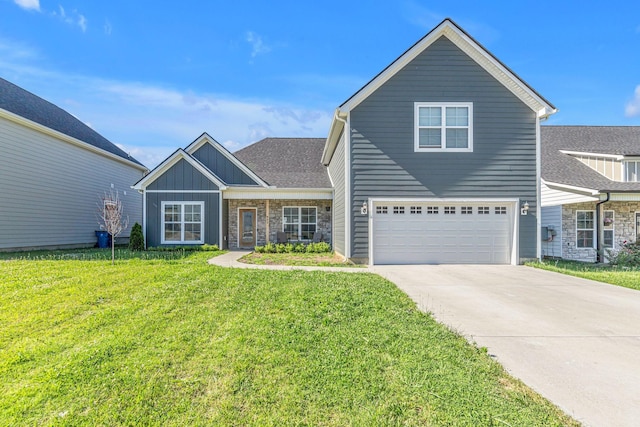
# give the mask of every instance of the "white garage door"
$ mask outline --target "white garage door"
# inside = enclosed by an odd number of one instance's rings
[[[373,264],[448,264],[455,263],[478,264],[509,264],[511,259],[515,213],[515,204],[507,202],[439,202],[374,202],[372,216]]]

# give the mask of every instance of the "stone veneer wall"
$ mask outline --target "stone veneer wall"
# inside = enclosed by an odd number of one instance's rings
[[[294,207],[317,207],[317,232],[323,233],[323,240],[331,244],[331,208],[332,204],[331,200],[269,200],[269,242],[276,242],[276,233],[283,230],[282,220],[283,214],[283,207],[287,206]],[[266,200],[258,199],[241,200],[233,199],[229,199],[228,244],[230,249],[238,249],[238,208],[257,208],[256,227],[257,245],[263,245],[267,244],[266,227],[267,214],[266,209]],[[330,207],[328,212],[326,207]]]
[[[576,241],[577,236],[576,223],[576,210],[595,210],[596,202],[587,202],[567,205],[564,205],[562,211],[562,232],[563,258],[573,260],[596,262],[597,256],[596,250],[591,248],[576,248]],[[614,249],[618,247],[624,241],[636,241],[636,235],[635,213],[640,211],[640,202],[608,202],[600,206],[602,211],[609,210],[614,210]]]

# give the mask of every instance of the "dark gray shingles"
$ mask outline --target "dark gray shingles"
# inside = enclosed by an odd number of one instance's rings
[[[64,134],[143,166],[139,161],[129,155],[114,144],[66,111],[47,101],[23,89],[0,77],[0,108]]]
[[[282,188],[332,188],[328,175],[327,168],[320,164],[326,138],[265,138],[234,153],[235,156],[261,178],[270,185]]]
[[[542,177],[545,181],[604,191],[640,191],[640,183],[630,183],[613,181],[600,174],[570,155],[562,153],[560,150],[602,154],[627,155],[627,156],[640,155],[640,127],[628,126],[541,126],[542,164]]]

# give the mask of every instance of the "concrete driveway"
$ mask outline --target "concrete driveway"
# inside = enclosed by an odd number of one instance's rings
[[[628,289],[521,266],[422,265],[418,266],[375,266],[372,270],[392,281],[415,301],[421,309],[431,312],[441,322],[448,325],[480,346],[484,346],[507,370],[587,426],[640,426],[640,292]]]

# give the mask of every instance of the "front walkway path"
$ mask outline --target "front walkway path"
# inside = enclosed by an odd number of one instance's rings
[[[265,265],[249,264],[238,261],[241,257],[250,253],[252,251],[230,251],[225,254],[209,259],[208,263],[211,265],[215,265],[224,267],[243,268],[258,269],[281,270],[293,270],[316,271],[348,272],[353,273],[363,273],[372,272],[368,267],[357,267],[353,268],[349,267],[328,267],[306,266],[294,266],[272,265]]]

